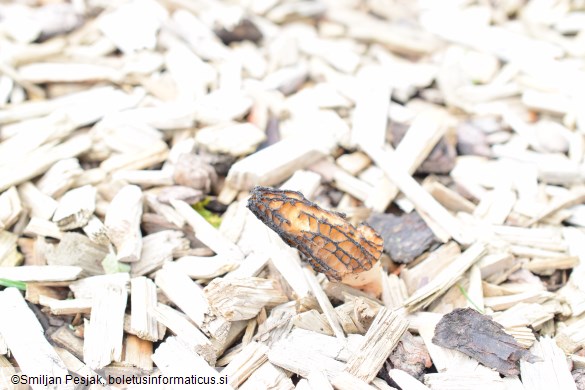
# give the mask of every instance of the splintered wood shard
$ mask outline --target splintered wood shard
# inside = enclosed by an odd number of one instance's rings
[[[524,361],[520,361],[520,368],[522,380],[524,388],[539,390],[552,389],[575,390],[579,388],[575,383],[577,378],[573,377],[567,363],[567,357],[563,352],[550,337],[544,336],[532,346],[531,351],[535,355],[540,358],[538,362],[531,364]]]
[[[117,257],[118,261],[129,262],[135,262],[140,259],[142,247],[142,237],[140,229],[140,224],[143,210],[142,203],[142,190],[137,186],[129,185],[122,188],[116,195],[108,208],[105,218],[105,225],[107,229],[107,234],[112,244],[116,247]]]
[[[55,212],[52,219],[59,227],[62,230],[71,230],[83,227],[87,224],[92,215],[95,210],[96,189],[90,185],[86,185],[69,191],[63,195]]]
[[[163,269],[158,271],[155,281],[157,285],[171,301],[185,313],[200,329],[213,337],[220,342],[224,342],[229,332],[230,324],[223,316],[216,313],[210,305],[202,289],[185,274],[173,267],[165,266]]]
[[[216,352],[210,340],[183,314],[169,306],[159,303],[157,306],[149,310],[158,321],[164,325],[174,333],[176,337],[189,346],[195,352],[201,356],[211,365],[215,365],[216,361]]]
[[[374,379],[384,363],[395,348],[397,344],[408,327],[408,321],[397,311],[391,311],[386,308],[382,308],[367,332],[361,345],[358,352],[349,359],[345,367],[345,371],[368,383]]]
[[[4,319],[11,319],[0,321],[0,332],[6,344],[23,373],[31,377],[39,378],[42,374],[51,377],[63,377],[68,373],[65,364],[45,338],[43,329],[34,313],[29,307],[19,291],[14,288],[8,288],[0,293],[0,311]],[[69,386],[63,385],[63,389],[74,389],[73,385]],[[41,387],[32,386],[36,389]]]
[[[368,225],[363,224],[356,228],[346,221],[343,214],[327,211],[306,199],[300,192],[274,189],[263,187],[255,187],[248,202],[248,208],[263,222],[280,236],[286,243],[302,252],[308,259],[312,267],[318,272],[322,272],[331,280],[340,280],[346,275],[370,270],[374,264],[381,257],[383,246],[383,240],[379,234]]]
[[[121,361],[122,351],[124,313],[126,308],[127,298],[127,287],[114,284],[108,284],[101,287],[98,293],[94,295],[92,305],[90,322],[86,320],[85,331],[85,339],[83,347],[83,355],[85,363],[91,368],[96,369],[105,367],[113,361]]]
[[[256,316],[264,306],[270,306],[271,307],[288,301],[287,297],[277,288],[275,281],[268,279],[250,277],[248,278],[234,278],[230,279],[216,278],[210,282],[204,290],[206,296],[211,306],[220,313],[223,317],[229,321],[247,320]]]
[[[488,367],[492,368],[504,375],[518,375],[520,372],[518,364],[520,359],[530,362],[535,362],[539,359],[532,354],[515,340],[513,336],[507,334],[502,326],[489,317],[469,308],[464,309],[456,309],[444,316],[438,323],[435,329],[435,335],[431,341],[435,344],[443,347],[457,350],[477,360]]]

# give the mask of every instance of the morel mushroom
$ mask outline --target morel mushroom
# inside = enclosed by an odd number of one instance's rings
[[[263,187],[255,187],[248,202],[248,208],[263,222],[274,231],[289,245],[297,249],[305,255],[313,269],[326,275],[328,279],[342,282],[372,293],[376,295],[380,295],[380,266],[378,261],[383,251],[383,239],[376,231],[366,224],[361,224],[356,228],[347,221],[344,214],[325,210],[305,198],[300,192],[274,189]]]

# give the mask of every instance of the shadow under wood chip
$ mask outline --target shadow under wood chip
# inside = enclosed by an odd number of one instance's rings
[[[504,375],[518,375],[520,372],[518,364],[520,359],[533,363],[540,360],[522,346],[510,335],[504,332],[503,327],[488,316],[483,315],[472,309],[455,309],[440,320],[435,329],[435,334],[432,340],[434,344],[459,351],[477,360],[486,366],[494,369]]]
[[[417,212],[412,212],[401,216],[397,216],[390,214],[376,214],[371,216],[367,221],[372,227],[378,231],[384,240],[384,251],[391,257],[392,261],[399,263],[408,264],[433,246],[439,242],[430,229],[422,219]]]

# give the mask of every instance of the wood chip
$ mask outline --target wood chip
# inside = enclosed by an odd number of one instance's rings
[[[521,361],[520,366],[521,373],[524,385],[536,389],[541,389],[550,388],[550,386],[566,389],[576,389],[575,383],[566,364],[566,358],[553,339],[544,336],[540,341],[535,343],[530,351],[543,361],[532,363]]]
[[[171,200],[171,203],[177,211],[193,228],[196,233],[197,238],[205,244],[217,254],[233,260],[242,260],[244,256],[239,248],[228,240],[216,229],[212,226],[199,214],[183,201]]]
[[[0,130],[0,289],[26,289],[26,298],[67,371],[78,378],[212,377],[228,387],[286,389],[374,388],[457,389],[584,388],[585,364],[578,355],[585,344],[581,330],[585,309],[585,186],[585,97],[583,1],[543,1],[441,2],[249,0],[245,2],[130,0],[123,2],[6,2],[0,8]],[[544,362],[521,366],[520,375],[506,376],[480,362],[492,355],[479,351],[477,358],[431,343],[442,314],[473,308],[490,317],[479,322],[495,327],[519,348],[539,349]],[[5,374],[18,373],[19,357],[0,358]],[[560,352],[545,341],[553,340],[574,364],[568,374]],[[9,354],[8,337],[0,336],[0,354]],[[374,319],[398,313],[391,324]],[[457,329],[450,327],[446,335],[456,340]],[[406,316],[410,333],[401,332]]]
[[[344,333],[339,323],[339,319],[337,313],[333,309],[333,307],[317,281],[314,275],[308,270],[304,269],[305,276],[312,291],[325,315],[330,326],[333,330],[335,336],[343,340],[345,337]]]
[[[213,310],[204,294],[202,289],[185,274],[169,267],[164,267],[157,274],[155,281],[168,298],[184,312],[199,328],[219,341],[224,341],[227,336],[230,327],[226,319]]]
[[[103,286],[101,290],[92,298],[91,320],[87,321],[85,328],[85,340],[83,350],[83,357],[86,364],[91,368],[96,369],[104,367],[113,361],[121,361],[122,357],[122,340],[123,332],[124,312],[126,308],[127,292],[125,286],[121,287],[118,285],[111,284]]]
[[[270,387],[281,390],[291,390],[295,388],[292,381],[288,376],[286,371],[268,362],[266,362],[254,372],[247,381],[242,384],[240,388],[243,390],[251,390],[259,388]]]
[[[134,333],[144,340],[157,341],[161,338],[159,334],[157,324],[150,311],[156,306],[157,302],[156,286],[151,280],[144,277],[131,278],[131,328]]]
[[[102,262],[108,253],[107,247],[96,244],[85,236],[77,233],[64,233],[61,240],[58,245],[47,248],[45,255],[47,264],[55,266],[59,265],[64,266],[77,266],[82,268],[84,275],[100,275],[104,273]]]
[[[365,151],[376,164],[382,168],[388,177],[415,205],[419,212],[429,216],[436,223],[441,227],[439,233],[433,224],[433,230],[435,235],[445,242],[451,236],[463,243],[470,242],[462,230],[461,223],[450,214],[427,192],[423,189],[405,172],[397,168],[401,164],[397,164],[395,156],[379,149],[373,147],[362,145]]]
[[[405,374],[413,379],[421,380],[423,378],[425,370],[431,365],[431,358],[425,346],[421,337],[413,336],[410,332],[406,331],[398,343],[396,348],[389,357],[389,361],[394,370],[398,369],[401,373],[397,375],[401,375]],[[396,381],[391,373],[390,376]]]
[[[81,154],[89,150],[91,146],[91,139],[86,135],[78,135],[56,146],[42,148],[28,154],[25,161],[19,161],[15,163],[3,166],[0,170],[0,191],[3,191],[14,185],[22,183],[34,177],[43,172],[57,161],[76,156]]]
[[[427,284],[415,291],[407,300],[404,304],[409,310],[427,306],[434,298],[440,295],[456,282],[462,274],[485,254],[486,249],[484,244],[479,243],[475,243],[464,252],[452,263],[448,266]]]
[[[186,316],[169,306],[159,303],[148,311],[155,317],[157,321],[163,324],[172,331],[183,342],[190,346],[193,350],[204,358],[209,364],[214,365],[216,360],[216,352],[212,343],[193,323],[188,320]]]
[[[174,337],[170,337],[157,348],[151,358],[165,376],[174,377],[182,377],[188,379],[184,384],[196,385],[198,382],[193,383],[197,378],[191,379],[194,372],[196,372],[198,377],[206,377],[215,382],[217,387],[221,389],[227,389],[232,388],[227,383],[228,378],[220,374],[195,352],[191,351],[187,346]]]
[[[264,345],[254,342],[252,342],[245,347],[225,368],[222,373],[228,376],[233,386],[237,388],[268,360],[267,354],[268,348]]]
[[[95,209],[96,188],[88,185],[71,190],[64,194],[53,216],[52,220],[58,225],[61,230],[71,230],[83,227],[87,224]]]
[[[145,275],[155,271],[162,267],[166,262],[170,262],[173,258],[173,253],[182,250],[187,249],[189,245],[188,241],[180,231],[168,230],[164,230],[157,233],[150,234],[142,238],[142,250],[140,260],[131,264],[131,271],[132,275],[139,276]]]
[[[0,264],[4,267],[14,267],[19,265],[22,263],[23,257],[21,253],[17,249],[17,243],[18,237],[14,234],[10,232],[1,230],[0,233]]]
[[[83,270],[79,267],[73,266],[22,266],[18,267],[0,267],[0,278],[18,281],[31,282],[68,281],[77,279]]]
[[[265,140],[266,136],[262,131],[252,124],[248,123],[243,124],[231,123],[226,123],[205,128],[198,131],[195,139],[199,144],[203,146],[208,150],[215,153],[225,153],[237,157],[246,155],[254,152],[258,145]]]
[[[19,291],[14,288],[8,288],[0,293],[0,311],[14,321],[3,321],[0,325],[0,333],[23,373],[31,377],[40,378],[48,373],[52,373],[49,378],[63,380],[67,373],[67,369],[64,363],[44,337],[44,331],[36,316],[26,304]],[[73,385],[67,385],[63,383],[63,388],[73,389]]]
[[[4,192],[0,196],[0,210],[2,210],[0,213],[0,228],[4,229],[8,229],[16,222],[22,211],[22,207],[20,199],[17,191],[15,187],[11,187],[11,188]]]
[[[58,204],[54,199],[40,191],[35,185],[30,182],[25,182],[19,186],[19,193],[25,204],[30,208],[31,216],[46,220],[50,220],[52,217],[56,209]]]
[[[104,224],[105,224],[108,236],[110,240],[116,248],[116,256],[119,261],[128,262],[135,262],[139,260],[141,256],[142,244],[142,237],[140,229],[140,223],[143,209],[142,206],[142,192],[139,187],[130,185],[121,189],[109,205]]]
[[[345,371],[368,383],[372,381],[390,354],[394,349],[400,338],[406,330],[408,326],[408,322],[397,312],[382,308],[376,317],[370,328],[366,334],[363,342],[358,352],[349,359],[345,368]]]
[[[286,296],[277,288],[272,280],[251,277],[249,278],[231,278],[229,279],[215,278],[204,290],[205,295],[209,301],[209,304],[228,321],[235,321],[251,319],[255,317],[263,307],[271,307],[288,301]]]
[[[342,362],[322,354],[316,354],[315,351],[307,351],[306,348],[299,345],[292,345],[290,342],[282,341],[276,343],[270,350],[268,354],[268,358],[271,363],[302,376],[307,377],[317,367],[329,377],[333,377],[343,371],[344,365]]]
[[[76,299],[60,300],[40,295],[38,301],[40,305],[48,307],[51,313],[55,315],[75,315],[79,313],[84,314],[90,314],[92,308],[92,304],[91,300],[87,299]]]
[[[322,158],[323,154],[320,149],[318,143],[309,144],[300,139],[288,138],[290,139],[283,140],[239,161],[231,167],[227,177],[227,182],[236,189],[243,190],[251,189],[254,185],[273,185],[288,177],[296,170],[301,169]]]

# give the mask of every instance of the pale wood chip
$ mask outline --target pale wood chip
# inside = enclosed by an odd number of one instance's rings
[[[402,335],[408,327],[408,321],[398,312],[382,308],[367,332],[358,352],[349,359],[344,370],[345,371],[368,383],[372,381],[392,351],[393,351]]]
[[[573,389],[577,389],[575,382],[567,365],[566,356],[553,339],[545,336],[534,344],[530,351],[544,361],[531,363],[520,361],[521,376],[524,386],[533,389],[541,389],[560,388],[569,390]]]
[[[317,300],[324,314],[336,337],[342,340],[345,340],[345,335],[340,325],[338,316],[332,305],[312,271],[304,267],[303,271],[309,285],[313,294]]]
[[[95,203],[97,191],[94,187],[88,185],[68,191],[62,196],[52,219],[58,225],[61,230],[71,230],[83,227],[87,224],[95,209]]]
[[[17,266],[21,264],[23,260],[22,254],[18,252],[17,247],[18,236],[15,234],[4,230],[0,230],[0,265],[3,267],[13,267]]]
[[[208,150],[215,153],[226,153],[237,157],[246,155],[255,151],[258,145],[266,139],[265,133],[252,124],[248,123],[225,123],[205,128],[199,130],[196,135],[195,139],[197,143],[203,146]]]
[[[293,320],[293,323],[296,328],[322,333],[329,336],[333,336],[334,335],[333,331],[326,318],[317,311],[315,309],[298,314]],[[343,328],[343,322],[342,325]]]
[[[214,365],[216,361],[216,352],[212,343],[193,323],[188,320],[186,316],[169,306],[159,303],[149,311],[156,319],[156,320],[164,325],[169,329],[180,339],[206,360],[210,365]]]
[[[0,229],[4,229],[7,230],[11,228],[13,224],[17,221],[22,211],[22,205],[17,191],[15,187],[12,187],[0,194]]]
[[[295,388],[292,381],[289,376],[288,372],[276,366],[269,362],[266,362],[258,368],[240,387],[241,390],[252,390],[260,388],[271,388],[281,390],[291,390]]]
[[[34,236],[49,237],[59,239],[63,239],[63,233],[56,224],[50,221],[36,217],[33,217],[29,222],[24,229],[24,233],[28,235]]]
[[[153,370],[153,362],[151,358],[153,350],[153,341],[145,340],[133,334],[127,334],[124,340],[124,351],[121,363],[123,366],[130,367],[136,367],[145,372],[149,372]]]
[[[131,264],[131,274],[134,276],[140,276],[148,274],[161,268],[166,262],[170,262],[173,258],[173,254],[182,250],[186,250],[190,247],[188,241],[184,236],[183,232],[172,230],[165,230],[148,235],[142,238],[142,248],[140,260]]]
[[[171,200],[171,203],[176,210],[187,222],[194,230],[197,238],[201,241],[217,254],[236,261],[241,261],[244,257],[240,249],[227,239],[198,213],[185,202],[177,200]]]
[[[139,187],[133,185],[129,185],[122,188],[116,195],[108,207],[108,209],[104,223],[106,227],[108,236],[110,240],[116,248],[116,256],[118,261],[129,262],[135,262],[139,260],[141,256],[142,246],[142,235],[140,229],[141,216],[143,211],[142,198],[142,192]]]
[[[150,312],[157,304],[157,298],[156,287],[153,281],[143,276],[131,279],[131,329],[137,336],[145,340],[152,341],[157,341],[161,338],[158,331],[157,323]]]
[[[335,389],[340,390],[348,390],[352,389],[361,390],[372,390],[376,388],[359,378],[347,372],[343,371],[335,376],[331,379],[331,383]]]
[[[57,161],[65,159],[79,155],[89,150],[92,143],[90,137],[86,134],[79,134],[58,145],[48,144],[27,154],[25,160],[12,163],[0,167],[0,191],[3,191],[10,187],[24,182],[44,172]]]
[[[28,208],[29,208],[31,217],[46,220],[50,220],[52,217],[57,207],[58,203],[51,197],[41,192],[32,182],[25,182],[18,187],[20,196]]]
[[[64,363],[54,349],[47,341],[44,335],[44,330],[35,315],[27,305],[19,291],[14,288],[7,288],[0,293],[0,310],[5,319],[10,317],[11,321],[0,321],[0,332],[7,346],[10,350],[23,373],[32,377],[41,377],[41,375],[47,375],[51,377],[60,377],[64,378],[67,373],[67,369]],[[63,386],[63,388],[74,389],[73,384]]]
[[[236,388],[249,378],[252,374],[268,361],[267,353],[269,349],[264,345],[256,342],[252,342],[245,347],[225,368],[222,372],[230,378],[230,383]]]
[[[62,266],[56,265],[54,266],[31,266],[9,267],[0,267],[0,278],[18,281],[31,282],[35,281],[38,282],[65,281],[76,280],[83,270],[81,267],[73,266]]]
[[[116,274],[101,275],[93,276],[81,279],[74,282],[69,285],[70,288],[73,292],[76,298],[88,298],[92,299],[96,294],[96,291],[100,291],[109,285],[116,285],[122,288],[126,288],[129,283],[130,277],[127,273],[114,273]]]
[[[397,384],[402,388],[406,388],[414,390],[428,390],[429,388],[417,380],[405,371],[397,369],[389,369],[389,374],[393,381]]]
[[[331,145],[331,141],[323,142],[306,142],[302,139],[291,137],[276,143],[233,164],[229,171],[227,178],[227,182],[236,189],[243,190],[247,190],[256,185],[262,185],[264,186],[273,185],[287,178],[295,171],[308,166],[323,157],[325,150]]]
[[[211,307],[229,321],[247,320],[256,316],[262,308],[267,307],[269,308],[288,301],[288,298],[277,288],[276,283],[272,280],[253,277],[247,278],[232,278],[228,279],[218,278],[213,279],[204,289],[205,296],[208,300]]]
[[[203,289],[189,278],[188,276],[175,268],[168,267],[164,267],[158,271],[155,280],[156,283],[170,300],[175,304],[203,331],[216,339],[220,342],[224,341],[228,334],[230,325],[225,318],[213,310],[204,294]]]
[[[478,242],[474,244],[465,251],[448,266],[436,275],[429,283],[418,289],[407,299],[404,305],[409,311],[413,311],[419,308],[424,308],[456,282],[464,272],[482,257],[486,252],[486,245]]]
[[[308,350],[304,344],[299,344],[295,345],[285,341],[282,341],[275,344],[269,351],[268,356],[270,363],[297,374],[306,377],[317,367],[329,377],[333,377],[343,371],[344,365],[342,362],[312,350]]]
[[[76,299],[60,300],[40,295],[38,301],[40,305],[48,307],[52,314],[57,315],[75,315],[79,313],[84,314],[90,314],[92,306],[92,302],[91,299]]]
[[[122,347],[124,327],[124,312],[126,308],[127,298],[127,287],[114,284],[108,284],[101,287],[98,293],[94,295],[92,299],[91,320],[86,320],[83,350],[83,359],[88,366],[93,369],[102,368],[114,361],[120,362],[122,358]]]
[[[435,225],[430,227],[437,236],[444,242],[451,236],[462,243],[468,243],[471,239],[464,230],[459,220],[454,217],[444,208],[407,173],[398,162],[394,154],[372,146],[363,144],[362,148],[379,167],[383,169],[385,173],[388,177],[415,205],[420,214],[431,218]]]
[[[240,262],[216,255],[216,256],[207,257],[195,256],[184,256],[176,260],[173,265],[179,268],[190,277],[193,279],[211,279],[227,273],[239,267]]]
[[[216,387],[220,389],[233,389],[227,383],[228,378],[220,374],[212,367],[199,355],[195,352],[189,349],[187,345],[183,343],[175,337],[170,337],[157,348],[152,356],[152,360],[165,376],[172,377],[177,377],[190,378],[194,375],[213,378],[217,381]],[[198,383],[190,383],[195,386]]]

